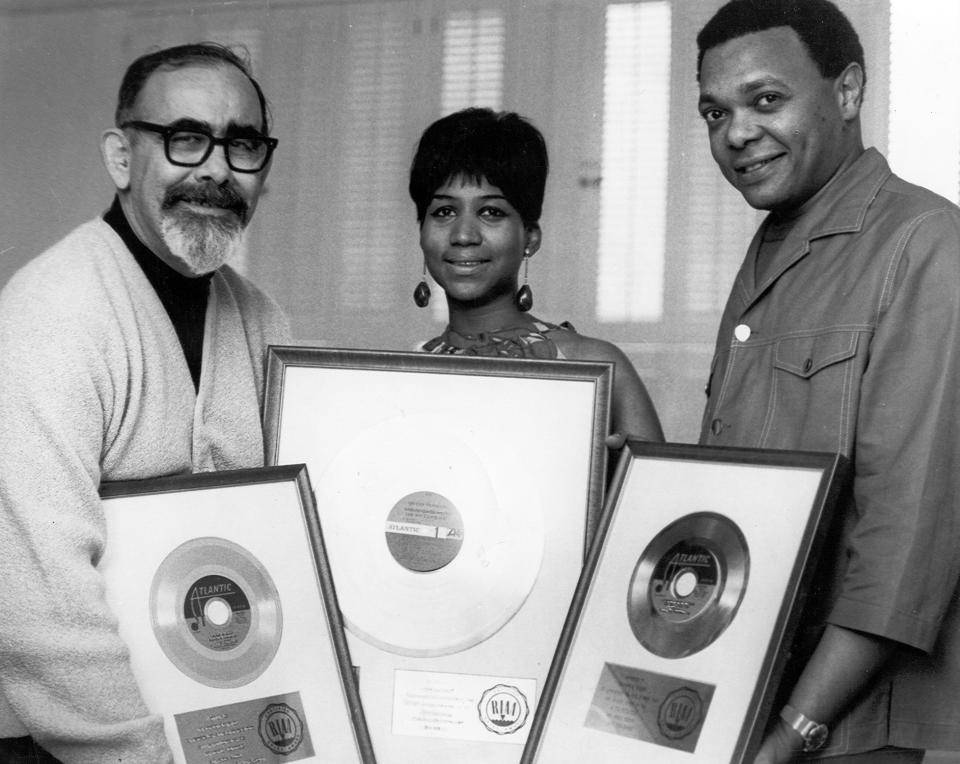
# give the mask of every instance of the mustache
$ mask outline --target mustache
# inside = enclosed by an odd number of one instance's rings
[[[229,185],[180,183],[171,187],[165,192],[162,204],[163,209],[170,209],[180,202],[184,202],[226,209],[235,212],[242,221],[246,222],[249,210],[249,206],[243,198]]]

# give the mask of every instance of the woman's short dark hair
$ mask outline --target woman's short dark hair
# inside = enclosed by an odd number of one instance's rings
[[[718,10],[697,36],[698,53],[697,68],[698,81],[704,54],[711,48],[744,35],[786,25],[793,29],[804,44],[823,77],[835,78],[851,63],[856,62],[864,71],[864,84],[866,80],[864,52],[858,36],[848,18],[830,0],[733,0]]]
[[[496,112],[490,109],[474,107],[455,112],[436,121],[426,129],[420,139],[410,170],[409,192],[416,206],[418,221],[422,223],[431,200],[437,189],[454,178],[461,177],[478,183],[484,180],[500,189],[506,199],[517,211],[526,226],[535,225],[540,218],[548,169],[548,159],[545,141],[540,131],[524,118],[512,112]]]
[[[257,94],[261,111],[263,134],[269,134],[269,111],[264,94],[259,84],[252,75],[247,58],[231,48],[214,42],[200,42],[176,46],[156,51],[143,55],[130,64],[121,83],[115,115],[115,124],[119,126],[131,118],[137,98],[151,75],[159,69],[175,69],[190,65],[204,65],[209,66],[228,65],[236,67],[249,79]]]

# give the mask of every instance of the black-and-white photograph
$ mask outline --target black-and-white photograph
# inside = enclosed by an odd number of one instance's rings
[[[285,761],[474,764],[618,762],[750,764],[960,764],[960,90],[960,4],[955,0],[0,0],[0,764],[272,764]],[[788,480],[709,482],[710,470],[650,471],[681,456],[689,461],[840,465],[827,502]],[[248,498],[293,473],[300,498],[286,503]],[[196,486],[215,486],[216,506],[199,501]]]

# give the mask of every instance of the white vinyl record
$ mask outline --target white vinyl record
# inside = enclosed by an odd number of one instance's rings
[[[544,526],[541,506],[521,465],[498,465],[495,469],[513,471],[508,480],[499,475],[496,485],[516,487],[509,496],[498,495],[483,460],[450,430],[440,425],[398,418],[385,421],[357,434],[328,464],[316,481],[317,505],[326,538],[339,600],[347,629],[366,642],[396,654],[428,657],[456,653],[479,643],[501,629],[522,606],[537,579],[544,552]]]

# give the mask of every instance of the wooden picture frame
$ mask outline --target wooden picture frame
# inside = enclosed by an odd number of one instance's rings
[[[587,751],[596,761],[712,764],[750,762],[757,750],[823,534],[846,475],[845,460],[840,455],[628,442],[568,617],[522,759],[523,763],[579,761]]]
[[[104,484],[100,489],[110,541],[99,566],[105,578],[107,600],[118,619],[120,632],[130,651],[132,668],[149,709],[163,716],[166,734],[177,764],[208,764],[215,760],[253,760],[269,762],[374,762],[322,536],[305,466],[289,466],[216,472]]]
[[[599,514],[604,482],[612,364],[471,357],[322,348],[276,347],[270,349],[264,426],[268,463],[305,462],[310,469],[374,748],[382,759],[397,762],[481,760],[517,762],[583,561],[589,531]]]

